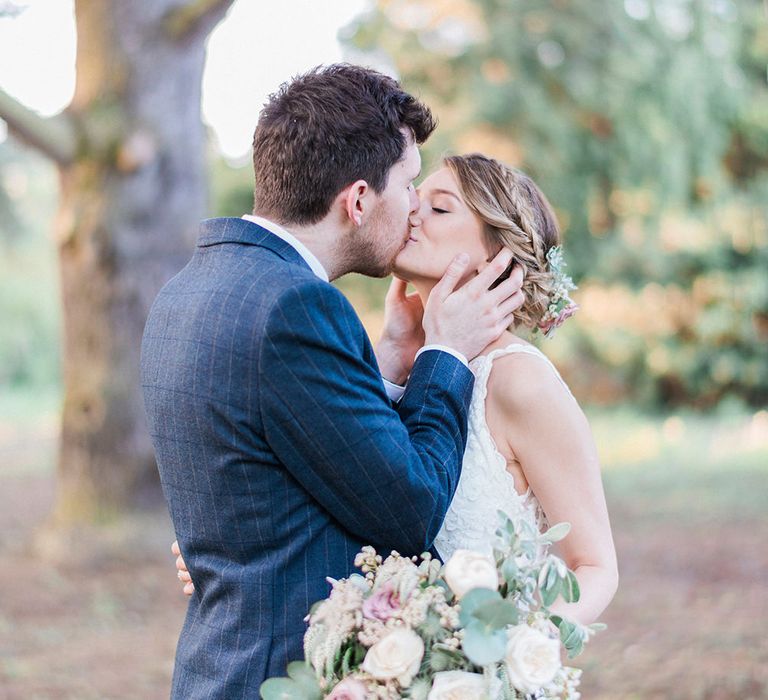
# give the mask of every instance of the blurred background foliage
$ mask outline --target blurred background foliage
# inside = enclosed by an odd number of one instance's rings
[[[433,105],[441,123],[425,151],[430,164],[443,152],[484,151],[530,173],[548,195],[560,217],[570,267],[581,289],[577,296],[583,310],[549,348],[581,395],[599,403],[628,399],[650,407],[688,405],[706,409],[726,398],[755,406],[768,402],[768,91],[768,34],[761,2],[717,0],[561,0],[553,2],[486,0],[381,0],[374,11],[347,29],[347,39],[357,50],[386,56],[406,84]]]
[[[380,0],[342,32],[352,60],[387,68],[433,107],[441,126],[423,150],[425,171],[439,163],[441,153],[481,151],[527,171],[538,181],[559,214],[569,266],[580,288],[576,295],[583,310],[544,347],[560,366],[582,401],[604,405],[625,401],[650,409],[685,407],[708,409],[722,402],[754,408],[768,404],[768,238],[768,34],[762,4],[756,0],[557,0],[546,5],[528,0]],[[50,166],[8,140],[0,146],[0,315],[0,386],[51,385],[58,381],[58,321],[55,257],[45,229],[55,208],[56,182]],[[240,215],[251,208],[251,166],[227,163],[211,148],[212,215]],[[386,283],[352,276],[338,282],[354,301],[372,334],[376,333]]]

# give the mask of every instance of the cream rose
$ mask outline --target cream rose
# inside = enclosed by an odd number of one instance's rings
[[[396,679],[401,687],[408,687],[419,668],[424,654],[425,648],[422,639],[412,630],[404,628],[395,628],[369,649],[363,661],[362,669],[378,680],[385,680]]]
[[[505,660],[508,674],[511,684],[517,689],[525,693],[533,693],[552,681],[555,675],[561,666],[560,655],[560,642],[527,625],[517,625],[510,630],[506,649]]]
[[[491,557],[472,551],[459,549],[452,555],[445,568],[445,579],[453,592],[459,599],[471,589],[478,588],[497,590],[499,584],[497,568]]]
[[[427,700],[475,700],[488,697],[487,683],[483,675],[461,671],[436,672]]]

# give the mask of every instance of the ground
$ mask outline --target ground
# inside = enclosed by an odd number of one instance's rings
[[[584,668],[583,697],[596,700],[768,698],[768,546],[768,413],[731,416],[644,418],[610,411],[591,416],[605,466],[604,477],[620,561],[620,590],[603,619],[609,628],[592,641],[576,664]],[[55,446],[56,418],[14,419],[0,415],[0,700],[49,700],[161,699],[168,696],[174,646],[186,610],[168,548],[173,537],[164,513],[144,517],[105,532],[108,544],[83,541],[69,560],[55,564],[37,554],[38,535],[53,502],[55,485],[51,468]],[[125,543],[119,556],[113,555],[120,542]]]

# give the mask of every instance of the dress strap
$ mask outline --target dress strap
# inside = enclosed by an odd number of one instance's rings
[[[537,347],[520,343],[512,343],[504,347],[496,349],[486,355],[475,358],[471,364],[475,366],[476,380],[486,386],[493,362],[496,358],[512,354],[525,354],[535,356],[542,360],[551,368],[555,375],[568,392],[572,396],[570,389],[551,360],[540,350]]]

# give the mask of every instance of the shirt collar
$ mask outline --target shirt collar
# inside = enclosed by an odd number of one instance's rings
[[[252,222],[267,230],[284,241],[296,250],[305,261],[317,277],[327,282],[329,278],[326,270],[314,254],[300,241],[292,234],[274,222],[264,218],[252,215],[243,215],[242,219]]]

